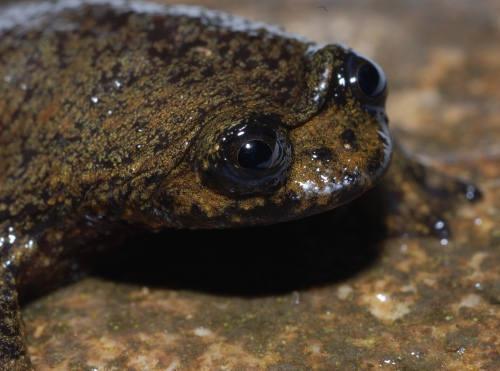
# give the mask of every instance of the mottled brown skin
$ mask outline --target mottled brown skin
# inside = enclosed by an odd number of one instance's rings
[[[377,99],[365,100],[348,81],[348,63],[356,54],[338,45],[322,47],[265,27],[219,14],[159,6],[127,5],[119,0],[104,4],[81,4],[65,9],[60,2],[49,6],[32,6],[17,20],[16,6],[0,11],[0,323],[0,369],[29,369],[31,365],[25,348],[17,297],[33,285],[40,285],[66,271],[80,255],[107,245],[133,226],[155,230],[166,228],[220,228],[273,223],[302,217],[344,205],[374,186],[388,168],[392,147],[384,111],[385,91]],[[221,134],[238,123],[256,117],[268,117],[278,121],[293,149],[291,164],[278,188],[243,195],[227,194],[203,175],[212,169],[209,159],[218,154]],[[430,215],[432,210],[423,210],[422,215]]]

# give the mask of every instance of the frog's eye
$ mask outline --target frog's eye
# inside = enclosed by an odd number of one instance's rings
[[[224,131],[217,140],[216,150],[209,154],[203,170],[203,178],[206,183],[219,192],[236,197],[245,197],[272,193],[285,182],[292,159],[292,152],[291,145],[288,139],[286,130],[275,117],[264,116],[244,120]]]
[[[357,55],[353,55],[350,60],[349,67],[349,81],[356,95],[361,99],[370,103],[377,103],[377,100],[385,99],[387,83],[384,71],[375,63],[366,58]]]

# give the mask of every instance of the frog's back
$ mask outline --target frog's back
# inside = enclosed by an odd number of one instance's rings
[[[293,96],[300,94],[301,85],[295,81],[307,44],[231,18],[189,7],[169,7],[120,1],[61,1],[55,4],[43,2],[20,7],[7,8],[0,12],[0,157],[0,209],[8,216],[44,210],[59,204],[62,209],[76,207],[90,192],[102,199],[118,198],[134,192],[134,181],[144,185],[165,177],[181,158],[204,124],[214,117],[209,114],[221,107],[236,107],[241,97],[264,95],[261,85],[280,91],[277,103],[286,106]],[[283,74],[270,74],[271,68],[259,68],[264,62],[265,66],[284,64]]]

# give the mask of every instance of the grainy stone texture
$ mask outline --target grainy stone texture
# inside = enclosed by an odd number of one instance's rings
[[[450,219],[453,237],[449,242],[405,236],[380,240],[376,232],[380,220],[368,212],[345,218],[355,222],[344,228],[336,228],[320,217],[304,222],[251,231],[213,232],[177,232],[133,241],[124,253],[106,257],[94,275],[25,304],[24,314],[33,362],[40,369],[110,370],[185,369],[249,369],[294,370],[317,369],[492,370],[500,370],[500,281],[498,276],[500,237],[500,61],[500,8],[494,1],[363,1],[313,2],[280,0],[271,2],[226,2],[206,1],[202,3],[256,19],[284,25],[287,30],[321,41],[341,41],[374,58],[386,69],[391,86],[388,110],[392,128],[408,147],[444,172],[475,179],[485,193],[483,202],[459,208]],[[141,256],[133,246],[145,246],[157,252],[154,262]]]

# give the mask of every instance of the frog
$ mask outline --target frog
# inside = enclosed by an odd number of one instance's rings
[[[306,217],[342,208],[380,184],[403,196],[406,207],[395,207],[395,214],[416,220],[419,233],[438,233],[440,238],[449,238],[450,232],[439,210],[444,198],[462,197],[475,202],[481,193],[473,184],[450,178],[427,168],[407,155],[392,138],[385,109],[388,85],[384,71],[377,63],[341,44],[319,44],[278,28],[202,7],[121,0],[57,0],[2,5],[0,16],[0,369],[33,369],[28,354],[19,303],[22,298],[72,273],[78,260],[117,245],[136,230],[152,233],[166,229],[220,229],[267,225]],[[414,190],[413,196],[405,198],[408,189]]]

